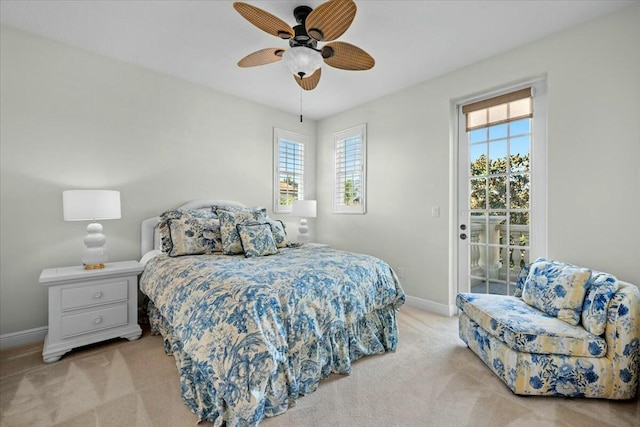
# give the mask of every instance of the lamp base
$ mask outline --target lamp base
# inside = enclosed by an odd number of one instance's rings
[[[86,270],[100,269],[105,267],[104,264],[108,259],[108,251],[105,246],[106,238],[104,234],[102,234],[103,228],[100,223],[89,223],[87,227],[87,234],[84,238],[85,247],[83,251],[82,260]]]
[[[307,220],[306,218],[302,218],[301,220],[300,218],[300,223],[298,231],[299,231],[298,240],[299,243],[308,243],[310,239],[308,232],[309,229],[307,224]]]

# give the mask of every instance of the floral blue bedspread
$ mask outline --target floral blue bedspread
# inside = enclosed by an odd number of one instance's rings
[[[396,276],[388,264],[374,257],[324,248],[302,248],[283,248],[278,255],[251,258],[215,254],[171,258],[163,254],[149,261],[141,278],[140,288],[150,298],[149,313],[153,331],[163,334],[166,350],[174,355],[181,377],[182,397],[200,420],[208,420],[218,426],[254,426],[263,418],[283,413],[302,395],[313,392],[321,379],[332,373],[348,374],[351,369],[351,362],[363,356],[396,350],[398,336],[396,313],[406,298]]]

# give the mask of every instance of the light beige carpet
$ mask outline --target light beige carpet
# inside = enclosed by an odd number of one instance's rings
[[[600,400],[515,396],[457,337],[457,318],[446,318],[405,306],[399,315],[400,339],[397,352],[365,358],[355,363],[349,376],[334,375],[322,382],[315,393],[302,397],[286,414],[263,420],[261,427],[350,426],[640,426],[640,404],[639,400],[617,402]],[[146,332],[138,341],[117,340],[75,350],[54,364],[43,364],[41,355],[42,345],[34,345],[0,352],[0,426],[194,426],[198,420],[181,401],[178,374],[172,357],[164,355],[161,338]]]

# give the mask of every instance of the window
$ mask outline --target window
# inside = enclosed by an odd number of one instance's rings
[[[307,140],[306,136],[275,128],[274,130],[274,212],[279,213],[290,213],[292,200],[304,200],[304,152],[305,144]]]
[[[334,134],[334,176],[333,199],[333,213],[345,213],[364,214],[366,210],[366,125],[364,124]]]

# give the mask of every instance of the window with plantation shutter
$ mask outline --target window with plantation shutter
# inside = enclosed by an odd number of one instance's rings
[[[363,124],[334,134],[334,174],[333,207],[333,213],[345,213],[364,214],[366,210],[366,125]]]
[[[304,152],[306,140],[306,136],[275,128],[274,131],[274,212],[279,213],[283,213],[290,212],[292,200],[304,200]]]

